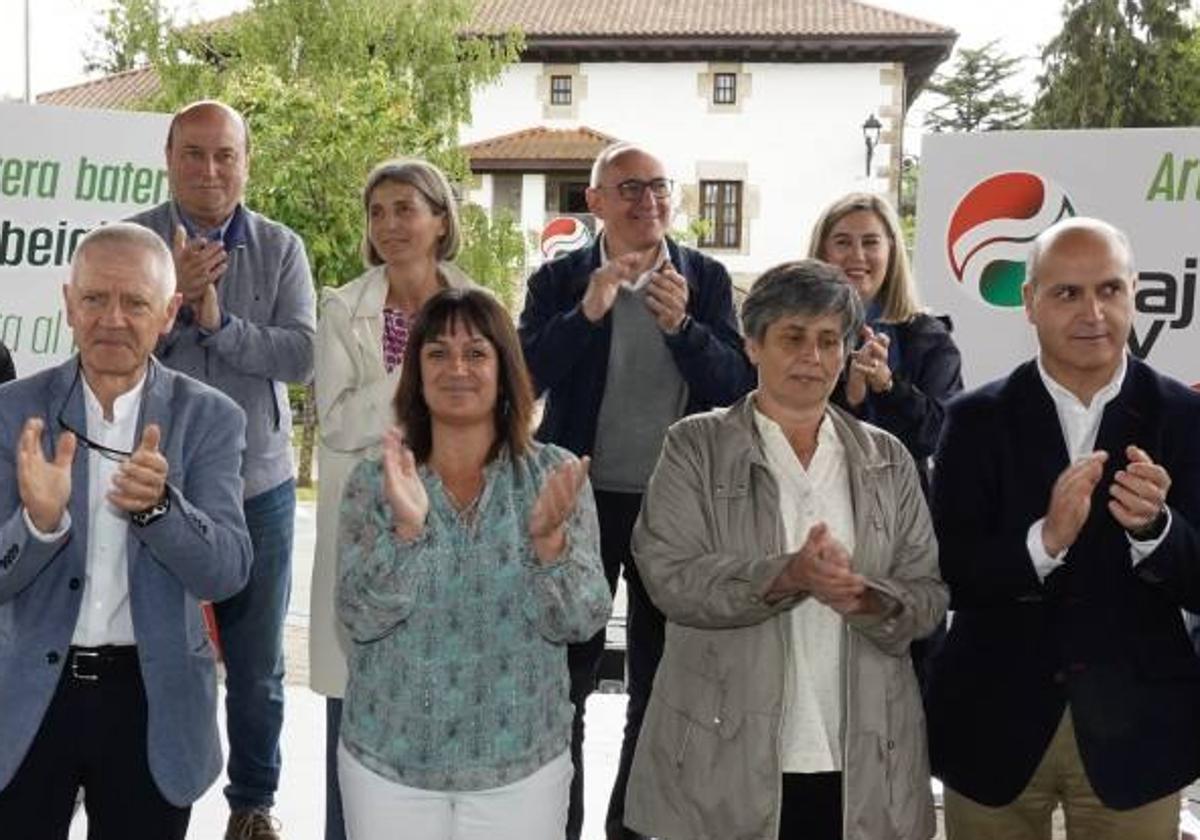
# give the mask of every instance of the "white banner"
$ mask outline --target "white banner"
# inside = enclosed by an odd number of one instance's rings
[[[163,152],[170,115],[7,104],[0,104],[0,339],[12,352],[17,372],[23,376],[61,361],[73,352],[73,340],[63,312],[61,288],[67,277],[67,265],[79,237],[96,224],[120,219],[165,200],[169,194]]]
[[[1037,352],[1034,335],[1019,302],[1025,258],[1034,237],[1063,215],[1100,217],[1125,231],[1131,239],[1138,278],[1135,300],[1137,312],[1129,348],[1135,356],[1148,360],[1156,369],[1191,384],[1200,383],[1200,330],[1195,319],[1197,262],[1200,251],[1200,129],[1123,129],[1037,132],[1030,131],[961,135],[931,135],[923,137],[915,269],[923,302],[935,312],[952,316],[955,340],[961,350],[968,389],[1004,375]]]

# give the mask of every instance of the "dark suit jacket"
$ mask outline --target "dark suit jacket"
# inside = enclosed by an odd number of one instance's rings
[[[0,343],[0,383],[6,382],[15,378],[16,374],[9,350],[3,343]]]
[[[592,272],[600,266],[600,239],[592,245],[572,252],[540,267],[529,279],[526,303],[519,320],[519,335],[538,395],[548,392],[538,439],[565,447],[577,455],[591,454],[604,391],[612,332],[611,312],[594,325],[583,315],[580,306]],[[663,337],[688,388],[688,414],[730,404],[754,387],[757,375],[745,356],[732,302],[732,283],[723,265],[705,255],[667,239],[671,262],[688,283],[687,311],[693,319],[691,326],[677,335]]]
[[[238,592],[248,578],[252,556],[242,508],[241,454],[244,447],[245,414],[226,395],[151,360],[136,440],[145,424],[158,423],[162,431],[160,450],[168,461],[169,513],[143,528],[130,525],[127,540],[130,607],[148,708],[148,760],[151,773],[164,798],[180,807],[197,800],[221,770],[221,751],[217,733],[215,663],[199,601],[220,601]],[[42,542],[26,528],[16,480],[15,449],[24,421],[32,415],[46,419],[42,450],[51,454],[60,431],[56,422],[59,412],[73,429],[87,430],[82,386],[76,380],[77,358],[63,364],[0,387],[0,790],[10,782],[35,736],[58,683],[81,606],[88,540],[88,449],[79,446],[73,462],[69,529],[57,541]]]
[[[1179,790],[1200,775],[1200,663],[1189,644],[1180,609],[1200,609],[1200,396],[1131,358],[1121,392],[1105,409],[1095,447],[1110,453],[1086,523],[1062,567],[1039,583],[1025,544],[1030,525],[1045,515],[1054,481],[1069,461],[1054,405],[1033,362],[951,404],[936,460],[932,512],[940,546],[942,575],[950,588],[953,617],[946,645],[934,663],[928,710],[933,771],[950,787],[985,806],[1010,803],[1027,784],[1069,703],[1081,756],[1091,784],[1105,806],[1126,810]],[[1174,521],[1162,542],[1151,555],[1133,568],[1126,534],[1106,508],[1113,472],[1127,465],[1125,446],[1138,444],[1174,479],[1167,500]]]

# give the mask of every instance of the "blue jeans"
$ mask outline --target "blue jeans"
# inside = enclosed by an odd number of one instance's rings
[[[229,783],[224,790],[231,809],[272,807],[279,780],[281,764],[279,741],[283,720],[284,691],[283,626],[289,599],[296,499],[294,481],[290,479],[279,486],[244,501],[244,509],[254,554],[250,578],[245,588],[232,598],[214,605],[226,670],[226,707],[229,754],[227,769]]]

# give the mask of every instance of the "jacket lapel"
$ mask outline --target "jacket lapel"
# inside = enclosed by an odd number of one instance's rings
[[[1011,408],[1016,430],[1016,451],[1011,453],[1031,475],[1027,488],[1047,488],[1047,497],[1059,474],[1070,464],[1064,433],[1052,398],[1041,380],[1035,361],[1029,361],[1017,368],[1006,387],[1005,401]]]
[[[52,458],[57,450],[57,440],[64,430],[60,427],[59,418],[78,434],[87,435],[87,427],[83,388],[78,354],[73,359],[60,366],[50,389],[49,414],[45,419],[43,438],[43,452]],[[88,500],[90,452],[78,442],[71,469],[72,490],[68,508],[72,523],[72,542],[74,550],[81,560],[86,560],[89,509]]]

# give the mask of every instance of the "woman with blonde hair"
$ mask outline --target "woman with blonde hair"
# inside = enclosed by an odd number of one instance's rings
[[[858,292],[867,312],[859,346],[851,355],[844,384],[834,395],[833,401],[861,418],[898,436],[916,460],[924,489],[928,492],[932,456],[940,434],[946,400],[963,389],[960,354],[951,337],[949,318],[933,316],[921,309],[895,209],[882,197],[866,193],[851,193],[832,203],[820,216],[810,238],[808,256],[839,266]]]
[[[339,506],[347,476],[359,460],[379,453],[384,433],[392,421],[390,407],[400,376],[410,324],[424,303],[443,288],[466,288],[473,284],[452,262],[460,247],[460,229],[453,192],[443,172],[423,159],[383,161],[368,175],[362,194],[365,222],[361,248],[366,272],[343,286],[325,290],[321,305],[316,348],[315,387],[319,426],[317,540],[312,580],[310,622],[310,687],[327,698],[327,796],[325,840],[345,840],[335,762],[343,692],[346,686],[348,639],[338,628],[334,612],[334,586],[338,565],[336,544]]]

